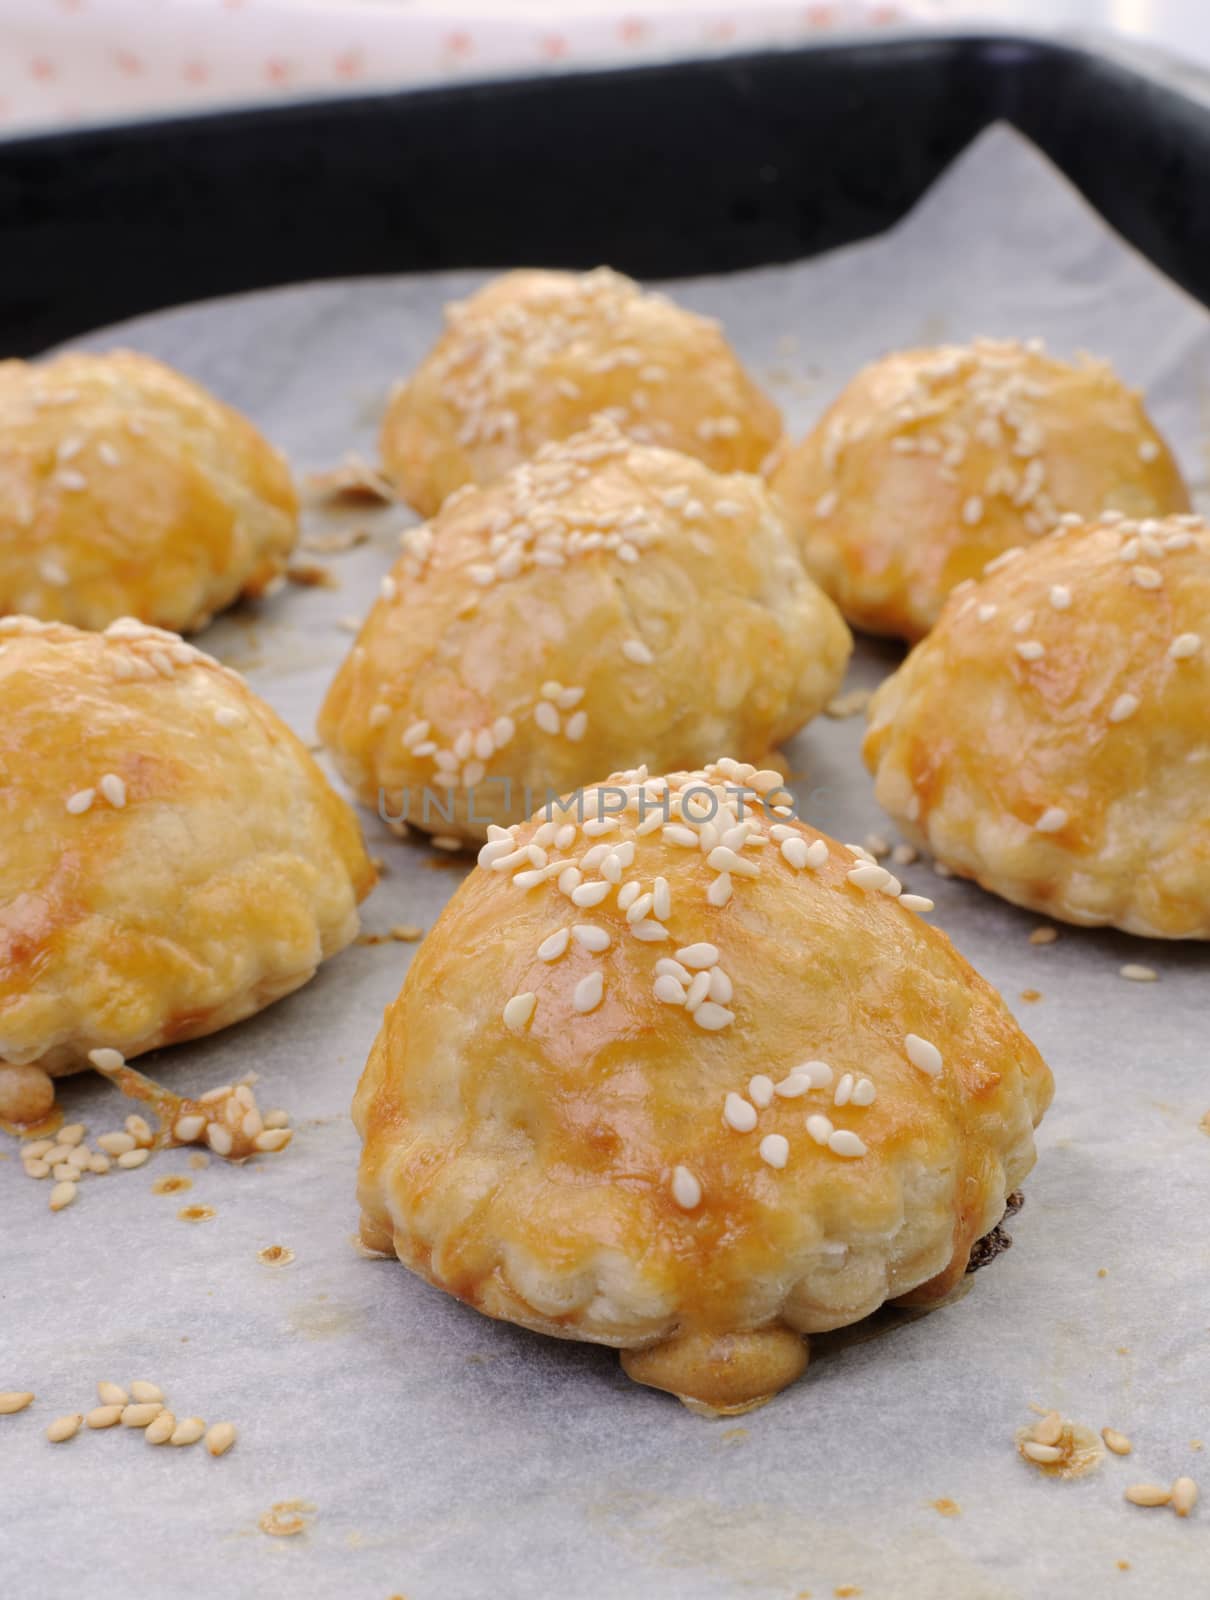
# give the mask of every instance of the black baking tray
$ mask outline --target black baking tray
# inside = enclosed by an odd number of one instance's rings
[[[879,232],[900,217],[983,127],[1005,118],[1037,142],[1117,229],[1186,289],[1210,304],[1210,110],[1163,77],[1091,49],[1011,35],[917,35],[689,62],[371,95],[87,129],[0,143],[0,354],[29,354],[90,328],[165,306],[281,283],[331,277],[531,264],[585,267],[605,262],[640,277],[677,277],[797,259]]]

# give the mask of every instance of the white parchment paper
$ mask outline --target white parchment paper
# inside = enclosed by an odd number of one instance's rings
[[[383,1009],[402,980],[412,947],[395,943],[350,948],[302,992],[237,1029],[141,1062],[168,1084],[197,1091],[255,1069],[261,1105],[287,1105],[300,1129],[285,1156],[191,1172],[185,1153],[159,1155],[144,1170],[85,1181],[76,1205],[56,1216],[0,1137],[0,1387],[36,1390],[34,1408],[0,1421],[0,1595],[333,1596],[345,1600],[659,1596],[663,1600],[856,1594],[875,1600],[1000,1600],[1067,1593],[1190,1597],[1210,1592],[1210,1506],[1186,1522],[1122,1502],[1128,1482],[1210,1474],[1194,1441],[1210,1436],[1209,1141],[1197,1124],[1210,1105],[1205,1022],[1210,971],[1206,950],[1065,929],[1053,947],[1028,944],[1036,919],[919,865],[905,873],[968,958],[1000,987],[1054,1067],[1058,1088],[1011,1252],[971,1280],[966,1297],[918,1321],[887,1317],[852,1335],[816,1341],[809,1375],[770,1406],[733,1424],[697,1420],[668,1397],[629,1384],[611,1352],[542,1339],[481,1318],[387,1262],[367,1262],[354,1251],[356,1142],[347,1106]],[[798,434],[862,362],[896,345],[988,334],[1045,336],[1060,353],[1090,347],[1144,388],[1194,483],[1205,482],[1210,318],[1116,239],[1037,153],[1003,128],[976,144],[903,224],[884,237],[809,263],[673,286],[682,301],[723,316],[742,355],[776,392]],[[177,364],[247,411],[307,470],[330,466],[350,447],[370,454],[384,391],[431,343],[442,303],[482,277],[462,274],[295,287],[150,317],[82,342],[101,349],[121,340]],[[200,642],[236,666],[306,736],[327,682],[351,642],[336,619],[364,612],[407,516],[389,510],[310,514],[312,534],[352,519],[374,530],[370,544],[327,560],[341,590],[294,588],[215,624]],[[151,1447],[129,1429],[46,1443],[51,1417],[91,1406],[97,1378],[158,1380],[177,1414],[236,1421],[240,1441],[227,1457]],[[813,821],[848,840],[885,827],[858,756],[862,719],[815,722],[790,750]],[[1136,1453],[1073,1483],[1044,1480],[1016,1456],[1012,1438],[1032,1401],[1131,1435]],[[364,912],[367,929],[433,921],[466,865],[394,840],[368,815],[367,834],[389,870]],[[127,1106],[90,1074],[61,1085],[66,1112],[96,1133],[119,1124]],[[302,1502],[305,1533],[268,1538],[257,1518],[281,1501]],[[863,643],[850,682],[872,685],[898,658],[894,646]],[[152,1180],[174,1171],[194,1178],[188,1195],[153,1196]],[[1117,975],[1124,960],[1153,964],[1161,981],[1134,986]],[[296,1252],[289,1266],[264,1267],[257,1251],[278,1243]],[[189,1202],[214,1207],[213,1220],[189,1225],[176,1215]]]

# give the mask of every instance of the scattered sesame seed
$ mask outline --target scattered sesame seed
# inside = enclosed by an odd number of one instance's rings
[[[116,1159],[119,1167],[129,1170],[139,1168],[149,1160],[150,1152],[146,1149],[134,1149],[119,1155]]]
[[[784,1135],[771,1133],[762,1138],[759,1145],[759,1153],[762,1160],[772,1168],[781,1169],[786,1166],[789,1154],[789,1144]]]
[[[819,1112],[806,1117],[805,1127],[808,1134],[817,1144],[823,1146],[828,1144],[835,1130],[831,1120]]]
[[[715,945],[703,941],[679,949],[676,953],[676,959],[686,968],[692,970],[710,968],[720,961],[720,953]]]
[[[671,1185],[673,1197],[677,1205],[688,1211],[693,1210],[701,1203],[702,1193],[700,1182],[690,1170],[681,1164],[674,1168]]]
[[[176,1418],[169,1410],[163,1410],[154,1418],[145,1431],[144,1437],[147,1444],[157,1446],[167,1444],[176,1426]]]
[[[1173,1496],[1169,1487],[1153,1484],[1137,1484],[1126,1488],[1124,1497],[1130,1503],[1144,1507],[1157,1507],[1167,1505]]]
[[[748,1086],[748,1097],[757,1108],[764,1108],[770,1105],[773,1099],[775,1091],[775,1086],[771,1078],[763,1074],[757,1074],[750,1078]]]
[[[147,1427],[164,1409],[163,1402],[156,1400],[129,1404],[123,1408],[121,1414],[121,1424],[126,1427],[140,1429]]]
[[[1135,982],[1153,982],[1158,981],[1158,973],[1153,969],[1144,965],[1133,963],[1129,963],[1122,966],[1119,970],[1119,974],[1122,978]]]
[[[117,810],[125,807],[127,796],[125,783],[122,778],[109,772],[101,778],[98,785],[101,794],[108,803]]]
[[[578,1013],[588,1013],[595,1009],[602,1001],[604,989],[603,973],[596,971],[587,975],[576,984],[573,994],[573,1006]]]
[[[734,1130],[741,1133],[751,1132],[757,1125],[757,1110],[750,1102],[734,1092],[729,1092],[725,1097],[723,1115],[725,1122]]]
[[[920,1070],[933,1077],[939,1077],[943,1068],[943,1059],[937,1047],[929,1041],[913,1033],[908,1033],[905,1038],[905,1051],[910,1062]]]
[[[1043,1464],[1050,1464],[1060,1461],[1063,1456],[1063,1451],[1059,1446],[1039,1443],[1029,1439],[1021,1445],[1022,1454],[1032,1461]]]
[[[863,862],[846,874],[848,881],[859,888],[879,891],[891,882],[892,876],[888,870],[875,863]]]
[[[817,870],[827,863],[829,855],[828,845],[824,839],[820,838],[812,842],[808,849],[806,866],[813,870]]]
[[[16,1391],[0,1392],[0,1415],[10,1415],[15,1414],[27,1408],[33,1401],[35,1397],[34,1392]]]
[[[519,1030],[528,1022],[536,1006],[536,996],[532,991],[513,995],[506,1004],[503,1011],[503,1019],[506,1026],[513,1031]]]
[[[1198,1498],[1198,1486],[1190,1477],[1182,1476],[1175,1480],[1171,1489],[1171,1503],[1176,1514],[1183,1518],[1190,1514]]]
[[[1021,659],[1028,662],[1034,662],[1042,659],[1045,655],[1045,646],[1037,640],[1029,640],[1015,646],[1016,652]]]
[[[89,1411],[84,1417],[85,1425],[90,1429],[97,1430],[109,1428],[118,1424],[122,1416],[123,1406],[116,1402],[101,1405]]]
[[[47,1428],[46,1437],[52,1443],[66,1442],[75,1436],[84,1420],[81,1414],[68,1414],[55,1419]]]
[[[1147,566],[1137,565],[1131,569],[1130,579],[1139,588],[1150,591],[1158,590],[1162,585],[1162,576],[1158,570]]]
[[[1029,942],[1033,945],[1040,946],[1052,944],[1058,940],[1058,930],[1051,926],[1044,925],[1034,929],[1029,936]]]
[[[1113,1453],[1120,1456],[1130,1455],[1132,1448],[1132,1443],[1127,1436],[1111,1427],[1105,1426],[1101,1431],[1101,1436],[1108,1449]]]
[[[1072,595],[1069,587],[1062,585],[1054,585],[1049,592],[1049,601],[1054,610],[1065,611],[1071,608],[1072,601]]]
[[[927,897],[910,893],[904,893],[899,896],[899,904],[910,910],[920,914],[925,914],[935,910],[935,902]]]
[[[208,1429],[205,1435],[206,1448],[212,1456],[218,1457],[230,1449],[236,1440],[236,1431],[234,1425],[229,1422],[221,1422],[213,1425]]]
[[[1170,658],[1176,661],[1188,660],[1199,653],[1202,647],[1202,638],[1196,633],[1184,633],[1175,639],[1169,649],[1168,653]]]
[[[78,1192],[76,1182],[70,1179],[66,1179],[55,1184],[50,1193],[49,1202],[49,1208],[56,1212],[69,1206],[75,1199]]]
[[[1111,723],[1116,724],[1126,721],[1137,711],[1141,702],[1135,694],[1124,693],[1116,699],[1108,714],[1108,719]]]
[[[1060,807],[1051,807],[1045,810],[1034,826],[1037,832],[1046,834],[1057,833],[1067,826],[1069,819],[1067,811]]]
[[[828,1148],[835,1154],[848,1158],[857,1158],[867,1153],[867,1147],[857,1134],[848,1129],[837,1129],[830,1134],[827,1141]]]
[[[539,946],[537,952],[538,958],[544,962],[553,962],[563,955],[567,948],[570,940],[570,929],[562,928],[548,936]]]
[[[1139,458],[1145,463],[1151,464],[1158,459],[1161,453],[1159,444],[1155,440],[1145,439],[1140,442],[1138,449]]]
[[[95,798],[95,790],[91,787],[73,793],[66,803],[66,809],[69,814],[80,815],[88,811],[92,805]]]
[[[168,1442],[173,1446],[186,1446],[197,1442],[205,1435],[206,1427],[203,1419],[196,1417],[188,1417],[177,1422]]]

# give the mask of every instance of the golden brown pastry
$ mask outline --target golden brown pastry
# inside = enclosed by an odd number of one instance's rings
[[[178,631],[197,630],[242,594],[259,595],[284,566],[297,534],[297,502],[286,463],[245,418],[172,369],[133,351],[65,354],[45,363],[0,362],[0,614],[19,612],[97,630],[125,615]]]
[[[466,483],[490,484],[549,441],[568,438],[602,411],[640,442],[661,445],[697,457],[718,472],[757,471],[781,438],[781,414],[744,371],[716,321],[687,311],[660,294],[643,292],[632,280],[603,268],[584,274],[531,270],[510,272],[492,281],[466,301],[447,307],[447,329],[409,381],[393,394],[383,421],[380,445],[383,462],[404,496],[422,515],[431,516],[449,494]]]
[[[879,690],[870,707],[865,752],[880,802],[909,836],[952,870],[1011,901],[1068,921],[1166,938],[1210,938],[1210,532],[1196,516],[1136,522],[1109,515],[1089,526],[1065,526],[1033,547],[998,558],[986,578],[953,594],[935,630]]]
[[[0,1116],[31,1121],[54,1099],[48,1078],[87,1067],[89,1050],[103,1046],[127,1056],[216,1031],[299,987],[358,931],[357,904],[374,883],[355,819],[298,740],[237,676],[175,636],[125,618],[99,635],[12,616],[0,621],[0,784],[4,821],[0,834]]]
[[[1141,396],[1125,386],[1108,365],[1085,357],[1073,365],[1047,355],[1039,340],[1023,344],[980,340],[971,345],[895,353],[861,371],[801,446],[789,451],[772,481],[800,537],[806,567],[856,627],[916,641],[932,627],[949,592],[1005,550],[1043,536],[1065,512],[1091,516],[1109,508],[1137,518],[1188,511],[1189,499],[1175,460],[1146,415]]]
[[[328,694],[317,726],[340,768],[364,804],[433,832],[482,840],[486,824],[523,821],[547,793],[562,794],[632,760],[666,767],[699,762],[728,747],[759,762],[827,703],[843,675],[852,641],[836,609],[806,575],[761,480],[749,475],[720,476],[679,453],[638,445],[600,418],[587,432],[546,448],[495,486],[456,494],[431,523],[404,535],[405,549]]]
[[[948,1294],[1035,1159],[1032,1130],[1051,1098],[1051,1073],[996,994],[918,914],[929,902],[903,895],[887,870],[793,818],[775,774],[724,760],[702,771],[652,779],[640,768],[585,794],[582,818],[559,811],[494,835],[417,954],[373,1047],[353,1108],[364,1143],[359,1185],[363,1240],[485,1313],[538,1331],[618,1347],[628,1374],[707,1410],[740,1411],[769,1398],[807,1365],[804,1335],[853,1323],[891,1298],[929,1305]]]

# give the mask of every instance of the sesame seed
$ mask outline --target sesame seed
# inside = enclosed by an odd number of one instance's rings
[[[1175,661],[1181,661],[1190,659],[1199,653],[1202,647],[1202,641],[1200,636],[1194,633],[1184,633],[1175,639],[1169,649],[1168,653],[1170,658]]]
[[[964,505],[962,514],[964,522],[971,527],[977,525],[982,521],[984,513],[984,502],[982,498],[976,495],[969,498]]]
[[[1034,640],[1029,640],[1015,646],[1016,652],[1021,659],[1028,662],[1038,661],[1045,656],[1045,647],[1041,642]]]
[[[205,1434],[206,1448],[212,1456],[219,1457],[232,1447],[236,1440],[236,1431],[234,1425],[229,1422],[220,1422],[211,1426]]]
[[[35,1397],[33,1392],[15,1391],[0,1392],[0,1415],[10,1415],[18,1413],[28,1407],[33,1401]]]
[[[196,1416],[179,1420],[173,1430],[169,1440],[170,1445],[179,1447],[193,1444],[202,1438],[206,1431],[204,1421]]]
[[[1060,807],[1049,807],[1042,815],[1034,825],[1036,832],[1047,834],[1057,833],[1067,826],[1069,819],[1067,811]]]
[[[812,842],[808,848],[806,862],[807,867],[813,870],[817,870],[827,863],[829,855],[828,845],[824,839],[820,838]]]
[[[590,925],[579,924],[572,927],[571,934],[581,946],[593,953],[599,953],[608,949],[611,943],[611,937],[607,930]]]
[[[88,811],[92,805],[95,798],[95,789],[87,788],[73,794],[66,802],[66,809],[69,814],[80,815]]]
[[[1157,460],[1161,452],[1159,444],[1153,440],[1145,439],[1140,442],[1138,449],[1139,458],[1145,463],[1150,464]]]
[[[1154,982],[1158,980],[1158,973],[1150,967],[1133,963],[1129,963],[1119,968],[1119,974],[1122,978],[1135,982]]]
[[[128,1170],[135,1169],[143,1165],[149,1159],[150,1153],[147,1149],[135,1149],[123,1153],[117,1157],[117,1163],[119,1167]]]
[[[67,1207],[75,1200],[78,1191],[75,1180],[65,1179],[56,1183],[50,1192],[49,1201],[49,1208],[56,1212]]]
[[[1049,592],[1049,602],[1055,610],[1064,611],[1068,610],[1072,603],[1071,589],[1063,585],[1053,585]]]
[[[1101,1436],[1108,1449],[1113,1453],[1122,1456],[1129,1455],[1132,1450],[1132,1443],[1127,1436],[1111,1427],[1105,1426],[1101,1431]]]
[[[828,491],[815,502],[815,515],[822,519],[828,518],[835,510],[839,502],[839,497],[837,491]]]
[[[573,1006],[578,1013],[589,1013],[600,1004],[603,997],[604,983],[602,972],[596,971],[587,975],[576,984],[573,994]]]
[[[1028,1440],[1021,1445],[1022,1454],[1032,1461],[1043,1464],[1051,1464],[1062,1459],[1063,1451],[1058,1446],[1039,1443],[1033,1440]]]
[[[568,946],[570,938],[570,932],[568,928],[562,928],[548,936],[539,946],[537,952],[538,958],[544,962],[552,962],[562,956]]]
[[[117,775],[108,772],[100,779],[98,787],[102,795],[109,804],[116,809],[125,807],[127,795],[125,782]]]
[[[1157,1507],[1166,1505],[1171,1501],[1172,1493],[1168,1487],[1154,1484],[1137,1484],[1126,1488],[1124,1497],[1130,1503],[1144,1507]]]
[[[706,898],[711,905],[721,908],[727,904],[732,894],[732,881],[729,874],[723,873],[716,877],[709,886],[706,892]]]
[[[870,1079],[862,1077],[858,1080],[853,1090],[852,1097],[852,1103],[857,1106],[866,1107],[872,1104],[876,1096],[876,1087]]]
[[[703,941],[679,949],[676,953],[676,959],[686,968],[692,970],[709,968],[717,964],[721,954],[715,945]]]
[[[808,1134],[817,1144],[824,1146],[828,1144],[835,1130],[831,1120],[821,1113],[815,1113],[806,1118],[805,1126]]]
[[[723,1112],[725,1122],[737,1132],[746,1133],[752,1131],[757,1125],[757,1110],[752,1104],[737,1093],[731,1092],[726,1095]]]
[[[775,1091],[775,1087],[771,1078],[763,1074],[756,1074],[749,1080],[748,1095],[753,1104],[759,1108],[764,1108],[771,1104]]]
[[[1048,945],[1057,941],[1058,937],[1058,930],[1053,927],[1044,925],[1033,930],[1028,938],[1030,943],[1037,946]]]
[[[1124,693],[1116,699],[1108,714],[1108,719],[1111,723],[1116,724],[1123,722],[1131,717],[1139,709],[1140,701],[1138,697],[1129,693]]]
[[[157,1400],[130,1404],[123,1408],[121,1414],[121,1424],[126,1427],[141,1429],[147,1427],[164,1409],[162,1402]]]
[[[697,1007],[693,1014],[695,1024],[707,1031],[719,1031],[728,1026],[735,1020],[733,1012],[713,1001],[708,1000]]]
[[[1162,585],[1162,575],[1156,569],[1141,565],[1137,565],[1132,568],[1129,579],[1139,588],[1150,591],[1158,590]]]
[[[46,1431],[46,1438],[53,1443],[66,1442],[75,1436],[81,1425],[83,1418],[81,1414],[68,1414],[55,1419],[48,1427]]]
[[[774,1085],[774,1091],[779,1097],[791,1099],[801,1097],[810,1091],[812,1087],[810,1080],[806,1076],[796,1073],[792,1073]]]
[[[1171,1503],[1176,1514],[1183,1518],[1190,1514],[1198,1498],[1198,1486],[1190,1477],[1182,1476],[1175,1480],[1171,1489]]]
[[[786,1166],[789,1154],[789,1142],[782,1134],[770,1133],[760,1140],[759,1152],[761,1158],[767,1165],[780,1170]]]
[[[857,1134],[848,1129],[840,1129],[832,1132],[827,1139],[828,1148],[835,1154],[848,1158],[857,1158],[867,1153],[867,1147]]]
[[[782,840],[780,847],[780,851],[785,860],[796,870],[803,870],[808,866],[809,848],[807,841],[798,836]]]
[[[942,1073],[943,1059],[937,1047],[929,1041],[913,1033],[908,1033],[904,1039],[905,1051],[910,1062],[920,1070],[933,1077],[937,1077]]]
[[[1063,1429],[1063,1420],[1059,1411],[1051,1410],[1032,1428],[1031,1435],[1033,1442],[1044,1445],[1053,1446],[1061,1440]]]
[[[841,1107],[847,1104],[851,1097],[854,1085],[854,1077],[852,1073],[846,1072],[842,1076],[836,1086],[833,1099],[834,1106]]]
[[[215,1153],[221,1156],[226,1156],[230,1154],[233,1146],[233,1140],[230,1131],[217,1123],[209,1123],[206,1129],[206,1142]]]
[[[234,707],[220,706],[214,709],[214,718],[217,725],[225,729],[230,729],[241,725],[243,721],[241,714]]]
[[[674,1200],[684,1210],[691,1211],[700,1204],[702,1193],[700,1182],[690,1170],[681,1164],[674,1168],[671,1187]]]
[[[167,1410],[162,1410],[152,1421],[145,1431],[144,1436],[146,1443],[155,1446],[167,1444],[176,1426],[176,1419],[173,1413]]]
[[[570,897],[574,904],[582,908],[589,908],[598,904],[606,898],[612,887],[608,882],[597,882],[595,883],[582,883],[572,889]]]
[[[529,1020],[533,1013],[536,1003],[536,996],[532,991],[513,995],[506,1004],[503,1011],[503,1021],[510,1030],[516,1031],[523,1027]]]
[[[881,890],[891,881],[892,876],[889,871],[876,863],[864,862],[847,872],[846,876],[849,882],[862,889]]]
[[[120,1403],[112,1402],[97,1407],[89,1411],[84,1418],[85,1425],[90,1429],[97,1430],[109,1428],[118,1424],[121,1418],[123,1407]]]
[[[899,904],[912,911],[922,914],[932,912],[935,908],[935,902],[927,897],[910,893],[904,893],[899,896]]]

